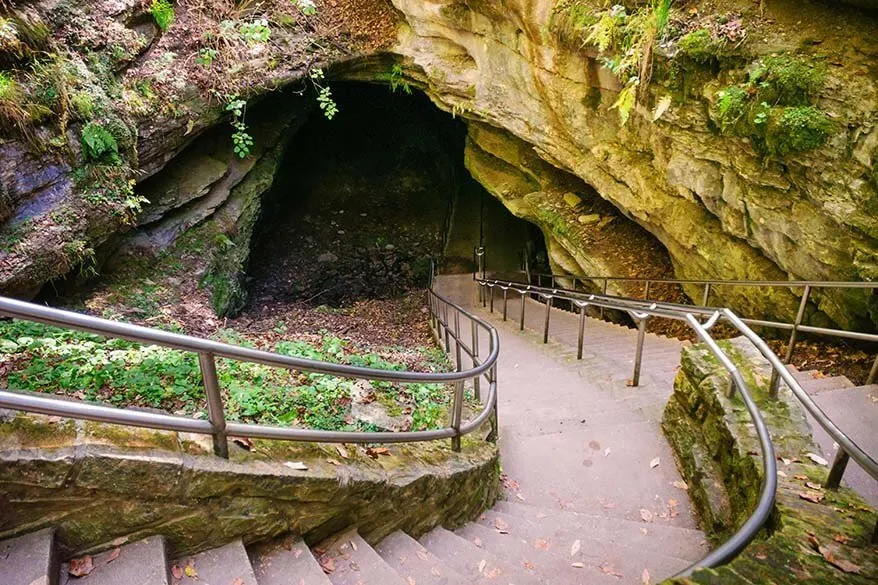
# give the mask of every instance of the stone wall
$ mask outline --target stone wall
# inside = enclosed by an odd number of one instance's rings
[[[362,447],[347,444],[341,452],[333,445],[254,441],[248,451],[233,444],[232,458],[227,461],[210,455],[210,437],[128,428],[120,426],[0,411],[0,540],[54,525],[66,555],[90,553],[155,534],[165,535],[176,554],[187,554],[220,545],[239,537],[250,543],[292,531],[313,543],[355,523],[366,540],[375,542],[398,528],[416,536],[439,524],[454,526],[470,520],[496,500],[500,483],[497,445],[465,436],[461,454],[451,453],[448,441],[388,446],[389,454],[370,458]],[[303,472],[284,465],[288,462],[302,462],[309,468]]]
[[[734,561],[716,570],[698,570],[691,579],[675,580],[680,583],[799,583],[803,581],[825,583],[868,583],[878,578],[878,559],[870,542],[877,515],[854,492],[845,488],[834,491],[821,488],[829,469],[810,460],[808,453],[820,453],[813,441],[802,407],[785,387],[775,402],[766,396],[770,371],[768,363],[744,337],[722,342],[723,349],[739,367],[765,418],[775,447],[779,471],[777,499],[772,517],[755,541]],[[702,526],[716,546],[727,538],[747,519],[757,503],[762,480],[761,451],[750,417],[740,397],[728,398],[731,377],[704,345],[683,348],[682,367],[675,382],[675,390],[664,412],[663,429],[672,446],[692,500],[700,516]]]

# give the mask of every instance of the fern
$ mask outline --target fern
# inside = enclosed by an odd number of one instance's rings
[[[634,81],[630,82],[619,94],[617,99],[611,107],[611,109],[617,109],[619,113],[622,126],[626,124],[633,109],[636,103],[637,88],[640,82],[635,78]]]
[[[153,0],[150,7],[150,11],[157,25],[158,25],[162,32],[166,32],[174,20],[175,18],[175,12],[173,7],[168,0]]]
[[[115,165],[121,164],[121,160],[118,152],[118,143],[115,137],[105,128],[99,124],[94,122],[90,122],[83,127],[81,135],[81,141],[83,149],[83,156],[86,161],[101,163],[107,163]]]

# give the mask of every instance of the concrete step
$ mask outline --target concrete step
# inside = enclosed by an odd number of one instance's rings
[[[542,508],[512,501],[498,501],[491,511],[485,513],[478,522],[492,527],[496,517],[500,517],[509,525],[516,525],[525,530],[516,519],[526,522],[535,528],[544,528],[541,538],[553,537],[571,540],[598,537],[601,542],[623,548],[656,553],[668,557],[694,562],[710,551],[704,533],[696,529],[656,523],[649,523],[555,509]]]
[[[533,573],[529,573],[520,562],[510,563],[443,528],[439,526],[419,539],[420,543],[427,549],[473,583],[490,583],[498,585],[536,585],[542,582]]]
[[[56,583],[57,567],[57,559],[54,544],[54,529],[47,528],[42,530],[0,542],[0,582],[4,585],[27,585]]]
[[[180,585],[219,585],[223,584],[246,585],[257,585],[258,581],[255,576],[246,550],[241,540],[239,539],[220,547],[212,549],[190,556],[177,559],[172,566],[175,584]],[[121,585],[121,581],[114,585]],[[182,577],[177,576],[182,573]]]
[[[376,552],[398,573],[410,584],[414,583],[418,585],[466,585],[469,581],[450,567],[444,562],[430,552],[414,539],[398,530],[380,542],[375,548]]]
[[[322,569],[310,550],[300,538],[289,535],[266,543],[248,547],[248,553],[258,585],[331,585],[331,582]]]
[[[91,557],[93,569],[86,575],[79,577],[69,575],[70,562],[64,563],[61,568],[59,585],[118,585],[130,583],[140,585],[169,585],[169,580],[165,539],[160,536],[153,536]]]
[[[331,581],[335,585],[409,585],[403,577],[390,565],[357,533],[356,529],[349,529],[316,547],[323,551],[318,560]]]
[[[813,395],[822,392],[854,387],[854,384],[845,376],[823,376],[820,372],[814,371],[800,372],[794,376],[807,393]]]
[[[813,399],[832,421],[840,428],[857,444],[868,453],[878,453],[878,435],[875,431],[878,426],[878,385],[871,385],[820,392],[814,395]],[[856,491],[873,507],[878,507],[878,483],[851,459],[844,475],[844,482]],[[834,441],[829,435],[811,416],[806,415],[814,437],[827,459],[831,462],[837,450]]]

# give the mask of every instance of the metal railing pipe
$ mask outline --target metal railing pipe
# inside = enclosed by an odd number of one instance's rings
[[[207,398],[208,412],[208,419],[212,426],[212,435],[215,454],[223,458],[229,458],[228,442],[226,435],[226,424],[222,397],[220,391],[214,356],[209,353],[199,353],[198,356],[200,369]]]

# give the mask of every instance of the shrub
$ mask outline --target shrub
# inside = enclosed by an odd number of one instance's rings
[[[81,137],[84,159],[88,162],[92,162],[108,164],[121,164],[117,139],[108,130],[98,123],[90,122],[83,127]]]
[[[150,9],[150,11],[157,25],[158,25],[162,32],[166,32],[175,19],[175,12],[173,7],[168,0],[153,0]]]

